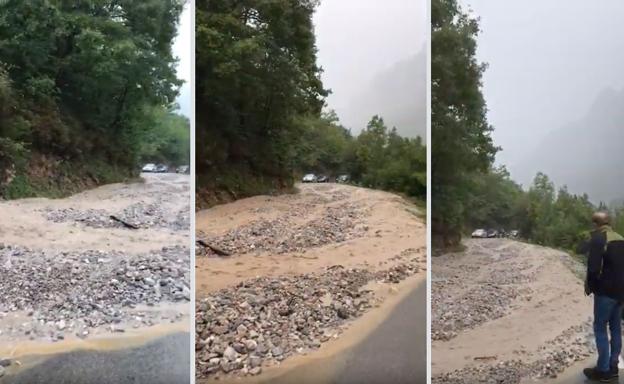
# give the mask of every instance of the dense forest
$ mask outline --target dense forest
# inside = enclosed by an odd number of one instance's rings
[[[206,0],[196,2],[196,61],[197,149],[196,156],[198,204],[204,206],[251,195],[288,190],[299,176],[305,172],[349,173],[354,181],[366,186],[394,190],[425,199],[426,151],[420,139],[409,139],[399,136],[396,130],[387,128],[381,117],[375,116],[356,138],[341,125],[335,114],[324,109],[328,89],[324,88],[320,77],[322,70],[317,64],[315,39],[312,17],[319,2],[311,0],[254,0],[243,2],[228,0]]]
[[[476,37],[479,32],[478,21],[462,11],[456,0],[433,0],[432,5],[432,238],[434,247],[453,247],[459,244],[463,235],[469,234],[475,228],[517,229],[524,239],[540,244],[574,251],[582,240],[586,239],[591,228],[591,213],[598,209],[610,210],[615,219],[615,227],[624,231],[624,209],[620,207],[608,207],[601,203],[597,206],[590,201],[588,195],[572,195],[565,186],[558,189],[547,175],[538,172],[529,188],[523,188],[511,179],[505,167],[494,167],[493,162],[498,149],[491,138],[492,127],[487,123],[485,101],[481,91],[481,76],[486,66],[476,61]]]
[[[138,175],[140,161],[151,159],[188,164],[189,121],[173,112],[180,81],[176,78],[172,44],[184,2],[179,0],[151,0],[138,2],[129,0],[85,0],[80,2],[35,0],[31,1],[8,0],[0,3],[0,195],[6,198],[43,195],[58,196],[98,184],[123,180]]]

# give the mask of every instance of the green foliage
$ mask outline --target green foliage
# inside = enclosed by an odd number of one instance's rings
[[[235,198],[291,187],[296,176],[307,171],[332,175],[347,173],[356,182],[366,186],[402,192],[424,200],[426,193],[426,151],[420,139],[401,138],[394,130],[389,131],[380,117],[375,116],[361,134],[355,138],[340,124],[334,112],[322,112],[326,92],[320,80],[321,69],[316,65],[316,51],[312,17],[317,1],[309,0],[253,0],[242,2],[230,0],[197,1],[196,33],[197,47],[196,65],[197,79],[197,154],[198,190],[209,192],[210,188],[224,190]]]
[[[39,0],[27,1],[10,0],[0,3],[0,128],[0,138],[11,140],[35,153],[57,157],[68,163],[77,163],[100,159],[125,173],[137,167],[142,144],[152,129],[145,129],[145,120],[151,116],[144,112],[157,108],[169,108],[177,94],[180,82],[175,75],[175,60],[170,50],[183,4],[181,0],[114,1],[110,0],[56,1]]]
[[[529,241],[548,246],[570,250],[576,249],[580,242],[588,238],[588,233],[592,228],[591,215],[597,209],[589,200],[587,195],[571,195],[565,186],[556,191],[555,185],[544,173],[538,173],[528,191],[524,191],[521,187],[511,180],[505,168],[501,167],[479,175],[474,181],[472,193],[473,198],[468,205],[470,212],[465,224],[467,230],[478,228],[501,228],[509,230],[514,229],[520,230],[521,236]]]
[[[400,137],[395,128],[388,130],[381,116],[373,116],[365,129],[358,136],[353,137],[350,132],[340,125],[336,115],[333,111],[322,114],[319,119],[309,115],[300,121],[301,141],[295,148],[294,156],[295,168],[299,174],[311,172],[333,175],[349,174],[353,182],[367,187],[399,192],[422,200],[426,200],[426,149],[420,138],[413,139]]]
[[[486,106],[481,90],[481,79],[485,66],[476,62],[476,36],[479,31],[478,21],[463,13],[456,0],[432,0],[432,6],[431,109],[432,161],[432,233],[434,242],[448,247],[459,241],[461,231],[469,213],[466,204],[475,197],[471,188],[472,179],[481,172],[486,172],[492,164],[497,148],[493,145],[490,133],[492,129],[486,121]]]
[[[470,190],[470,199],[465,202],[467,207],[466,214],[466,228],[505,228],[510,229],[515,228],[519,228],[520,224],[518,220],[522,216],[523,206],[523,199],[524,193],[519,185],[509,178],[509,174],[505,167],[493,168],[487,172],[474,174],[469,186]]]
[[[175,166],[190,164],[190,125],[189,121],[186,117],[176,114],[161,107],[150,107],[145,110],[144,117],[140,122],[143,126],[143,134],[144,138],[139,151],[140,155],[141,163],[168,163]]]
[[[196,3],[196,52],[197,170],[199,174],[217,177],[230,169],[247,169],[251,175],[272,177],[280,184],[292,184],[292,149],[300,139],[297,123],[306,115],[319,115],[327,91],[323,89],[320,79],[320,69],[316,64],[316,51],[312,17],[317,2],[305,0],[254,0],[242,2],[230,0],[203,0]]]

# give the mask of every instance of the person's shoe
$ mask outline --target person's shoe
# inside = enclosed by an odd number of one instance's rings
[[[613,378],[619,378],[619,369],[617,365],[613,366],[611,366],[609,373],[612,379]]]
[[[585,368],[583,371],[584,375],[590,380],[598,381],[603,382],[610,382],[616,380],[617,377],[613,376],[613,370],[611,369],[606,372],[600,371],[595,368]]]

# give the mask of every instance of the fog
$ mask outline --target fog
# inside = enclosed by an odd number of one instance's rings
[[[192,81],[192,38],[193,40],[192,12],[191,5],[187,3],[180,18],[180,23],[178,29],[178,34],[174,40],[173,49],[173,55],[179,59],[176,68],[178,78],[182,79],[184,82],[180,90],[180,94],[176,100],[179,106],[179,113],[180,113],[190,118],[192,110],[192,94],[191,89]]]
[[[426,136],[426,73],[425,38],[428,31],[426,2],[422,0],[322,0],[314,18],[319,63],[324,70],[322,77],[325,87],[331,89],[332,93],[327,100],[327,108],[335,110],[343,124],[355,134],[362,130],[373,115],[380,114],[390,127],[395,126],[402,135],[413,137],[417,135]]]
[[[478,39],[478,59],[490,64],[484,76],[484,94],[489,107],[488,120],[495,128],[493,138],[504,150],[497,155],[497,163],[507,165],[513,178],[525,185],[530,183],[537,171],[544,171],[559,186],[567,184],[571,192],[580,193],[587,192],[592,201],[610,201],[624,196],[624,152],[622,146],[624,135],[624,77],[621,72],[624,67],[624,2],[617,0],[605,0],[594,2],[583,0],[511,1],[479,0],[460,0],[465,8],[472,8],[473,14],[480,17],[482,32]]]

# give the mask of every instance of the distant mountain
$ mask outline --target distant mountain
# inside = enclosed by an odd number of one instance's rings
[[[381,115],[389,127],[395,126],[402,136],[413,137],[419,136],[426,138],[426,54],[422,51],[398,63],[385,70],[377,73],[369,84],[365,84],[358,96],[353,99],[346,112],[345,120],[356,124],[355,128],[359,129],[365,127],[372,116],[376,114]]]
[[[603,201],[608,203],[624,197],[624,90],[607,89],[600,94],[583,119],[555,130],[542,141],[535,152],[529,154],[524,163],[518,166],[523,172],[517,175],[518,180],[529,180],[539,171],[546,173],[558,186],[567,185],[570,191],[576,193],[587,193],[593,202]]]

